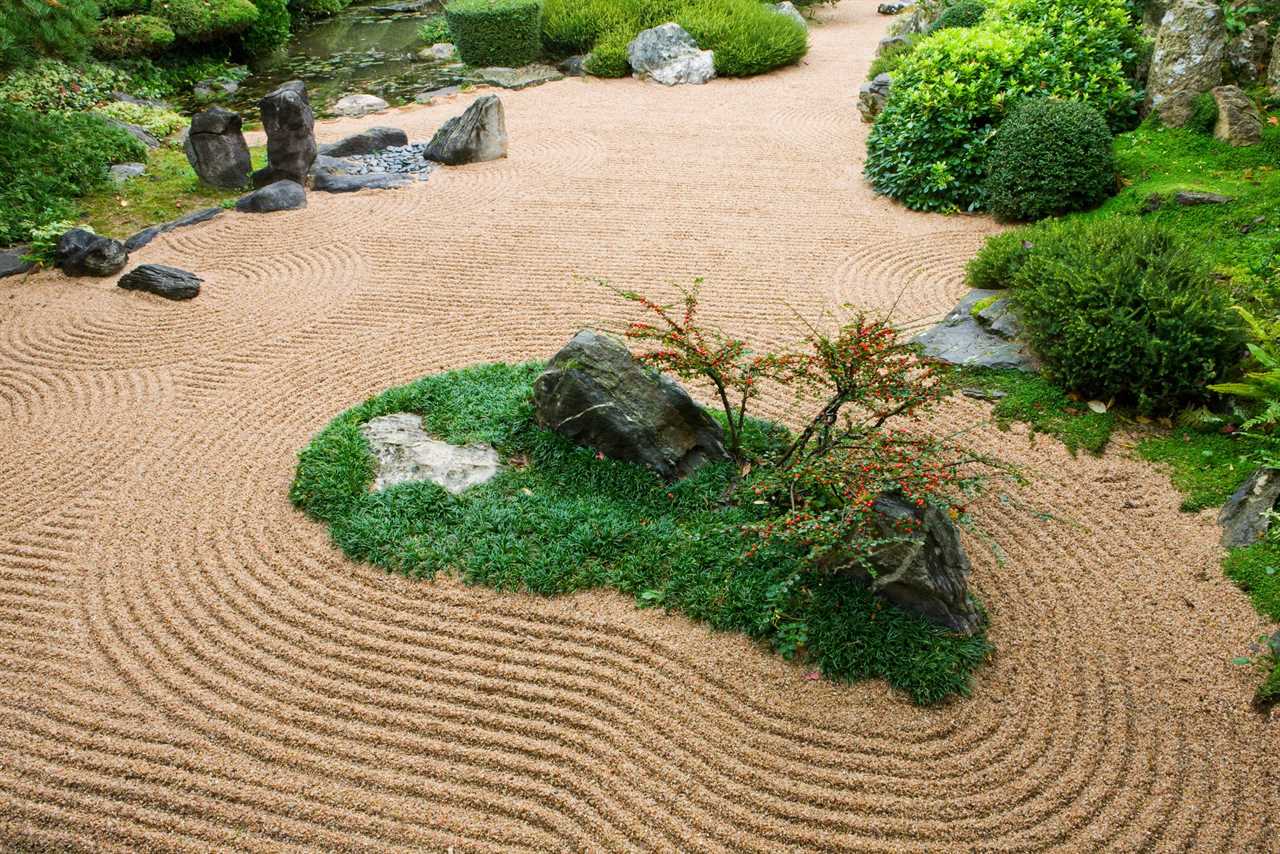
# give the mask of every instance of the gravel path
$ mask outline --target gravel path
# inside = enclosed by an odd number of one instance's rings
[[[67,850],[760,850],[1150,850],[1273,851],[1280,847],[1280,728],[1248,709],[1256,676],[1229,663],[1265,625],[1222,575],[1212,519],[1181,514],[1169,483],[1117,446],[1102,459],[1072,458],[1055,442],[995,431],[979,401],[957,400],[942,415],[949,427],[973,426],[972,443],[1026,467],[1031,486],[978,508],[1000,554],[971,537],[975,586],[991,611],[997,655],[978,675],[972,700],[919,710],[878,683],[831,686],[751,644],[600,592],[553,600],[405,579],[347,561],[285,499],[298,449],[338,411],[395,383],[477,361],[547,357],[579,327],[628,315],[593,279],[653,292],[704,275],[708,314],[766,346],[799,334],[791,309],[811,317],[849,303],[915,320],[941,316],[962,292],[962,264],[993,228],[982,218],[914,215],[872,195],[859,176],[866,129],[856,121],[855,94],[885,23],[867,0],[822,10],[805,64],[763,78],[673,89],[627,81],[572,80],[503,95],[512,142],[507,161],[438,171],[406,190],[312,197],[305,211],[235,215],[159,237],[132,259],[187,267],[207,280],[198,299],[180,305],[53,273],[0,284],[0,848]],[[366,126],[395,123],[420,142],[475,95],[436,105],[321,125],[323,142]]]

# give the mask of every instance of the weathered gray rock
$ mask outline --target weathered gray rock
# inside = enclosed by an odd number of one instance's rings
[[[146,168],[144,163],[135,163],[125,163],[112,165],[109,170],[109,179],[117,186],[122,185],[132,178],[137,177],[145,173]]]
[[[913,338],[912,343],[919,345],[924,356],[951,364],[998,368],[1013,368],[1030,372],[1039,371],[1039,362],[1025,344],[1002,336],[1007,332],[1020,329],[1016,324],[1016,316],[1012,317],[1007,302],[986,319],[991,328],[976,320],[972,311],[976,303],[991,297],[1001,297],[1003,291],[972,289],[956,306],[941,323]]]
[[[192,212],[165,223],[150,226],[135,233],[126,240],[124,245],[128,252],[133,252],[146,245],[159,235],[170,231],[210,220],[222,214],[223,209],[218,207],[211,207]]]
[[[1166,12],[1157,35],[1148,78],[1148,103],[1166,126],[1183,127],[1191,117],[1195,96],[1208,92],[1221,83],[1227,36],[1222,9],[1214,0],[1177,0]]]
[[[858,103],[858,109],[863,123],[873,123],[875,119],[883,109],[888,99],[891,90],[892,80],[889,74],[885,72],[878,75],[872,80],[866,82],[859,88]]]
[[[1230,39],[1226,49],[1227,59],[1235,82],[1244,85],[1250,85],[1265,78],[1270,56],[1270,47],[1268,23],[1264,21],[1253,24]]]
[[[654,80],[665,85],[690,84],[704,84],[715,76],[713,52],[701,50],[690,34],[677,24],[669,22],[653,28],[641,31],[628,46],[628,62],[638,78]]]
[[[807,30],[808,24],[804,17],[794,5],[788,0],[782,0],[784,1],[772,4],[772,7],[776,12],[792,19]]]
[[[103,115],[101,117],[106,123],[122,130],[144,144],[147,148],[152,149],[156,148],[160,145],[160,141],[141,126],[116,119],[112,117]]]
[[[429,143],[426,156],[431,160],[450,165],[487,161],[506,157],[508,150],[508,140],[502,103],[496,95],[485,95],[473,102],[462,115],[449,119],[437,132]]]
[[[376,5],[367,7],[369,12],[384,15],[395,15],[405,13],[417,12],[437,4],[438,0],[407,0],[403,2]]]
[[[252,168],[247,144],[242,132],[242,120],[238,114],[220,107],[214,107],[193,117],[184,147],[187,158],[197,175],[208,184],[223,188],[238,188],[246,185]]]
[[[143,291],[172,300],[188,300],[198,295],[203,280],[188,271],[169,266],[157,264],[144,264],[130,271],[119,279],[118,286],[125,289]]]
[[[454,44],[445,42],[443,43],[436,43],[419,51],[417,56],[422,60],[432,62],[446,62],[455,60],[458,56],[457,48]]]
[[[352,155],[368,154],[392,146],[401,146],[409,144],[407,134],[399,128],[387,127],[374,127],[346,137],[336,142],[318,146],[318,155],[333,157],[344,157]]]
[[[668,481],[685,476],[706,462],[728,459],[720,426],[675,381],[636,362],[624,345],[615,338],[590,330],[583,330],[555,355],[534,384],[535,415],[540,424],[563,435],[576,444],[590,447],[609,457],[646,465]]]
[[[1016,341],[1021,338],[1024,330],[1023,325],[1010,299],[1002,296],[973,315],[978,324],[989,332],[1006,341]]]
[[[372,419],[359,428],[378,464],[373,490],[380,491],[401,483],[430,481],[455,495],[492,479],[500,471],[500,459],[494,447],[480,443],[458,446],[432,438],[423,428],[421,416],[408,413],[395,413]]]
[[[259,187],[285,179],[303,184],[317,153],[314,131],[314,114],[307,98],[305,86],[301,81],[289,81],[259,100],[263,125],[267,135],[268,166],[254,174],[254,184]]]
[[[1221,540],[1223,547],[1232,548],[1252,545],[1267,535],[1271,521],[1268,514],[1276,510],[1280,499],[1280,469],[1263,467],[1255,471],[1230,498],[1219,513],[1218,521],[1223,530]]]
[[[88,276],[103,277],[113,275],[121,270],[127,262],[128,254],[124,244],[117,240],[97,235],[84,229],[75,228],[65,232],[58,241],[55,250],[55,266],[70,276]]]
[[[1180,206],[1192,206],[1225,204],[1235,201],[1232,197],[1216,193],[1190,190],[1181,190],[1174,195],[1174,201]]]
[[[577,77],[584,76],[586,72],[584,67],[585,57],[581,55],[575,55],[566,58],[557,64],[556,68],[564,75],[570,77]]]
[[[193,84],[192,93],[198,101],[206,101],[231,96],[237,93],[239,89],[239,83],[233,80],[225,79],[206,79]]]
[[[382,98],[368,94],[352,94],[343,97],[333,104],[332,111],[338,115],[348,117],[358,117],[388,109],[388,103]]]
[[[539,62],[517,68],[499,67],[489,67],[478,69],[476,75],[480,81],[507,89],[518,90],[564,79],[565,75],[554,67]]]
[[[1251,98],[1238,86],[1228,85],[1213,88],[1212,94],[1217,105],[1218,116],[1214,129],[1214,137],[1238,147],[1255,145],[1262,141],[1262,119],[1257,107]]]
[[[290,180],[281,180],[251,192],[238,199],[235,207],[237,211],[252,213],[264,213],[304,208],[307,204],[306,193],[302,185]]]
[[[355,171],[355,165],[353,161],[341,158],[334,157],[323,154],[319,154],[312,165],[311,172],[313,176],[321,173],[338,174],[346,174]]]
[[[954,524],[946,514],[931,506],[919,507],[899,495],[887,493],[878,497],[874,505],[880,537],[900,539],[885,546],[870,557],[873,573],[849,555],[832,554],[820,562],[829,570],[849,572],[879,595],[900,607],[950,631],[970,636],[982,626],[984,616],[967,590],[971,566]]]
[[[313,178],[313,190],[321,192],[336,193],[354,192],[366,189],[393,189],[407,186],[413,183],[413,179],[403,174],[386,173],[347,174],[325,171],[317,171]]]
[[[30,270],[34,267],[34,263],[23,259],[32,251],[30,245],[19,245],[6,248],[0,252],[0,278],[21,274]]]

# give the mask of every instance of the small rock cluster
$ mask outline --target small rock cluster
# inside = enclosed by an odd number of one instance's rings
[[[438,164],[426,157],[429,143],[412,143],[399,146],[390,146],[372,153],[352,155],[345,158],[348,174],[388,173],[405,174],[425,174],[433,170]]]

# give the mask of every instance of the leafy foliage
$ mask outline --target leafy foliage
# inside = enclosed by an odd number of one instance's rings
[[[25,68],[15,70],[0,78],[0,102],[5,102],[41,112],[60,110],[84,110],[110,98],[111,93],[128,85],[130,78],[125,70],[106,64],[94,62],[75,64],[53,59],[42,59]]]
[[[1037,238],[1036,227],[1028,227],[999,233],[988,238],[980,250],[966,265],[966,281],[971,287],[985,289],[1005,289],[1012,286],[1014,276],[1034,248]]]
[[[952,28],[969,27],[976,25],[981,21],[986,10],[986,4],[977,0],[960,0],[943,9],[941,13],[930,27],[931,32]]]
[[[443,15],[435,15],[430,18],[419,27],[418,34],[420,39],[427,44],[433,44],[452,41],[452,37],[448,28],[447,18]]]
[[[1241,316],[1252,339],[1247,346],[1253,362],[1240,381],[1213,385],[1210,390],[1243,398],[1254,410],[1252,417],[1242,425],[1245,430],[1255,430],[1265,434],[1280,437],[1280,313],[1272,320],[1257,319],[1245,308],[1237,306],[1236,310]]]
[[[867,74],[867,79],[873,79],[883,73],[893,74],[902,65],[913,50],[919,39],[916,34],[902,36],[905,41],[897,41],[887,44],[879,53],[870,65]]]
[[[243,34],[241,42],[246,53],[250,56],[258,56],[268,54],[287,42],[292,28],[292,17],[290,13],[287,0],[253,0],[259,16]]]
[[[1137,444],[1136,451],[1141,458],[1162,465],[1168,472],[1172,483],[1184,496],[1180,509],[1185,512],[1196,512],[1208,508],[1221,506],[1256,467],[1249,457],[1254,447],[1237,435],[1180,428],[1168,434],[1146,437]]]
[[[174,42],[175,34],[165,21],[149,15],[130,15],[125,17],[109,18],[102,22],[94,37],[94,52],[101,56],[116,58],[153,54],[162,52]]]
[[[522,66],[535,60],[541,53],[541,28],[542,0],[453,0],[445,6],[445,15],[456,46],[463,61],[474,66]]]
[[[158,139],[164,139],[188,124],[188,120],[180,114],[170,110],[145,104],[140,104],[121,102],[110,102],[94,110],[120,121],[139,126]]]
[[[352,0],[289,0],[289,7],[301,17],[316,18],[332,16],[344,10],[351,4]]]
[[[1036,220],[1049,216],[1095,207],[1116,190],[1116,180],[1111,133],[1100,113],[1084,102],[1038,99],[1026,99],[1015,107],[999,126],[993,138],[989,157],[990,169],[983,188],[986,206],[1000,219],[1017,221]]]
[[[259,18],[259,12],[251,0],[154,0],[151,7],[151,13],[166,20],[176,36],[182,40],[194,43],[215,41],[248,29]]]

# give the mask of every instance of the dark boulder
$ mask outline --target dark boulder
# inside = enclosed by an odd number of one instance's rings
[[[706,462],[728,459],[720,426],[675,381],[637,362],[620,340],[591,330],[583,330],[555,355],[534,384],[535,415],[540,424],[563,435],[576,444],[590,447],[612,458],[646,465],[665,479],[672,480],[687,475]]]
[[[297,209],[305,207],[307,202],[305,189],[298,183],[288,180],[280,180],[242,196],[236,203],[236,210],[241,212],[260,213]]]
[[[55,250],[55,265],[69,276],[88,276],[103,277],[113,275],[121,270],[127,262],[128,254],[124,245],[120,241],[97,235],[89,231],[77,228],[68,231],[60,238]]]
[[[184,300],[191,299],[198,295],[203,280],[187,271],[165,265],[153,264],[144,264],[130,271],[119,279],[118,286],[125,289],[144,291],[172,300]]]
[[[0,251],[0,278],[21,274],[30,270],[34,267],[34,263],[25,259],[30,251],[31,247],[27,245],[18,245]]]
[[[193,118],[184,146],[187,159],[199,177],[208,184],[223,188],[238,188],[246,185],[251,169],[250,154],[241,129],[242,121],[238,114],[220,107],[215,107],[198,114]]]
[[[1263,467],[1255,471],[1230,498],[1219,513],[1218,521],[1223,530],[1221,541],[1224,547],[1231,548],[1252,545],[1267,535],[1271,521],[1269,515],[1280,503],[1280,469]]]
[[[445,164],[454,165],[498,159],[507,156],[508,144],[504,110],[500,100],[496,95],[487,95],[478,99],[461,115],[450,119],[439,129],[430,142],[426,152],[426,158]]]
[[[318,155],[338,158],[356,155],[368,154],[394,146],[403,146],[408,144],[407,134],[401,129],[389,127],[373,127],[335,142],[319,146]]]
[[[268,166],[254,174],[254,186],[259,187],[281,180],[291,180],[299,184],[305,184],[306,177],[317,154],[317,148],[314,136],[314,115],[308,100],[304,83],[295,80],[282,85],[259,101],[263,125],[267,135]]]

